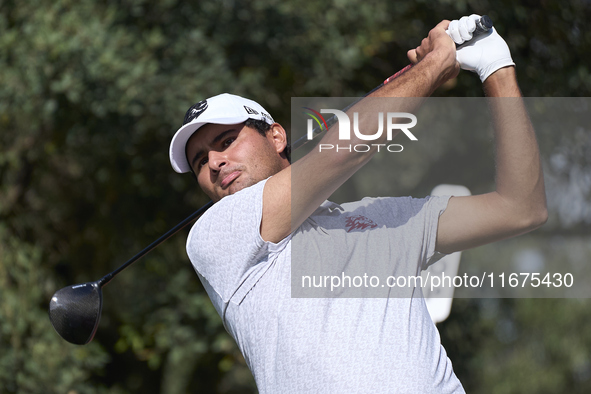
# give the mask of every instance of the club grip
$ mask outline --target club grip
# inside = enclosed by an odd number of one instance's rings
[[[473,33],[473,37],[483,34],[489,31],[493,27],[493,23],[490,17],[486,15],[482,15],[476,22],[476,27]],[[412,68],[412,64],[410,64],[405,67],[396,73],[385,80],[382,85],[380,85],[370,92],[371,93],[379,88],[384,85],[388,83],[402,74]],[[460,45],[455,45],[460,48],[464,45],[471,41],[468,41]]]
[[[475,23],[476,27],[473,33],[472,39],[481,35],[485,34],[491,30],[493,26],[493,23],[490,17],[486,15],[482,15]],[[456,48],[459,49],[468,44],[473,40],[468,40],[461,44],[456,44]]]
[[[486,15],[482,15],[479,19],[475,21],[476,27],[472,34],[472,39],[488,32],[492,29],[493,23],[490,17]],[[460,48],[464,45],[472,41],[473,40],[468,40],[461,44],[456,44],[456,48]]]
[[[475,34],[479,34],[484,33],[488,31],[493,27],[493,23],[490,17],[486,15],[484,15],[477,21],[476,22],[476,28],[474,32]]]

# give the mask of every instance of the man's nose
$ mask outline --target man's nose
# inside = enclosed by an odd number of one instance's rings
[[[228,161],[225,152],[210,151],[209,154],[208,160],[210,169],[213,171],[219,172],[223,166],[228,164]]]

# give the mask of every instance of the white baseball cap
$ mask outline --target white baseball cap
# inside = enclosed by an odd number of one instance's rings
[[[192,106],[185,115],[183,125],[174,135],[171,142],[169,152],[170,159],[173,169],[178,173],[185,173],[191,171],[186,155],[186,143],[195,132],[202,126],[208,123],[219,124],[236,124],[244,122],[248,119],[262,120],[269,124],[273,124],[274,120],[262,106],[256,102],[239,96],[226,93],[224,93],[199,102]]]

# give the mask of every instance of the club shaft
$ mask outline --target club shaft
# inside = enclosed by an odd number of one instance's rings
[[[194,221],[213,205],[213,201],[210,201],[193,213],[188,217],[171,229],[138,253],[121,266],[98,281],[100,287],[104,286],[112,280],[114,276],[145,255],[182,229]]]

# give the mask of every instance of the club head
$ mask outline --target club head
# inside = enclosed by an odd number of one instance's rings
[[[101,288],[98,282],[91,282],[66,287],[59,290],[54,294],[49,304],[49,318],[54,328],[62,338],[71,343],[81,345],[89,343],[93,338],[96,332],[100,318],[102,309],[102,293]]]

